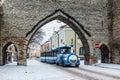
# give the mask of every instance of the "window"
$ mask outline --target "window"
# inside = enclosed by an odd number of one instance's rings
[[[73,37],[71,40],[71,45],[73,45]]]
[[[79,55],[84,55],[85,51],[84,51],[83,47],[80,47],[79,50]]]

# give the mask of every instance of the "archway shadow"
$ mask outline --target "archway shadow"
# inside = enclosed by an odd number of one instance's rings
[[[101,62],[104,63],[108,63],[109,61],[109,51],[108,47],[104,44],[103,43],[100,47],[101,55]]]
[[[12,53],[7,51],[8,47],[12,44],[14,43],[11,42],[9,42],[3,47],[2,52],[2,65],[4,65],[8,63],[8,59],[10,61],[12,57]],[[18,51],[15,45],[14,46],[15,48],[15,52],[19,52]],[[16,56],[16,62],[17,60],[17,53],[15,54]],[[9,59],[8,57],[9,54]]]

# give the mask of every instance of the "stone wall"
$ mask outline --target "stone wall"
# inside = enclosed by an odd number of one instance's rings
[[[3,9],[1,4],[1,1],[0,1],[0,51],[2,50],[2,46],[1,46],[1,36],[2,34],[1,34],[1,28],[3,27],[3,24],[4,22],[3,22],[2,17],[3,17]],[[0,63],[2,58],[0,53]],[[1,53],[1,52],[0,52]]]
[[[120,64],[120,0],[113,0],[113,35],[112,33],[113,37],[112,48],[113,51],[112,52],[112,61],[113,59],[112,63],[115,63]]]
[[[106,16],[106,0],[74,0],[76,1],[72,0],[65,1],[63,0],[57,0],[57,3],[56,1],[48,0],[29,0],[31,1],[25,0],[21,0],[23,1],[17,0],[6,0],[4,3],[3,10],[4,8],[4,17],[3,17],[5,22],[4,26],[6,27],[2,28],[2,33],[4,33],[5,34],[1,36],[3,37],[12,36],[22,36],[24,37],[27,32],[40,20],[54,12],[55,10],[59,9],[63,9],[63,11],[64,11],[73,17],[83,25],[86,30],[90,32],[93,36],[93,38],[97,36],[101,36],[105,35],[104,32],[105,28],[106,29],[102,23],[104,23],[104,16]],[[101,38],[96,40],[104,40],[100,37]]]
[[[51,14],[56,10],[60,9],[71,16],[77,21],[81,24],[83,25],[84,29],[88,31],[91,35],[92,36],[87,38],[89,44],[90,50],[90,54],[94,54],[95,52],[95,43],[100,43],[100,44],[104,43],[105,44],[109,47],[109,39],[108,22],[108,10],[107,6],[108,0],[5,0],[3,7],[3,10],[4,14],[2,18],[4,21],[4,27],[2,27],[0,31],[2,35],[1,36],[0,35],[1,39],[8,38],[16,37],[17,38],[21,37],[25,38],[26,34],[30,31],[37,22],[41,20],[47,16]],[[120,33],[116,27],[119,27],[119,17],[117,17],[120,10],[117,7],[119,7],[119,5],[114,7],[116,7],[116,8],[114,13],[116,13],[116,18],[114,19],[114,26],[117,26],[112,30],[114,31],[113,35],[115,35]],[[116,40],[119,38],[119,35],[113,38]],[[114,0],[116,5],[118,0]],[[118,26],[115,22],[118,21]]]
[[[26,54],[27,40],[23,37],[8,37],[0,40],[1,46],[0,45],[1,49],[1,51],[0,58],[1,56],[0,61],[0,65],[4,64],[3,63],[2,59],[3,61],[3,59],[2,55],[6,53],[3,53],[4,48],[7,44],[11,42],[12,43],[16,46],[18,52],[17,53],[17,64],[20,65],[26,65]],[[4,52],[6,52],[5,50]],[[8,44],[8,46],[9,46],[9,45]]]

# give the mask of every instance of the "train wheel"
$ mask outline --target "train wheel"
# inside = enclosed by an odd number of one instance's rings
[[[57,66],[59,66],[59,63],[56,63]]]
[[[74,66],[77,67],[79,67],[79,65]]]
[[[65,67],[65,65],[63,61],[62,62],[62,66]]]

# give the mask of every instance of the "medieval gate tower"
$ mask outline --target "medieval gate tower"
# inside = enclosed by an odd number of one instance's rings
[[[14,44],[16,48],[15,49],[17,53],[17,64],[20,65],[27,65],[26,56],[26,51],[30,40],[32,36],[34,36],[35,32],[44,25],[49,22],[56,19],[60,20],[65,23],[67,24],[77,33],[81,40],[83,44],[85,51],[85,64],[94,64],[96,59],[95,54],[95,43],[99,43],[101,51],[101,55],[104,60],[103,61],[103,62],[110,63],[120,64],[120,4],[120,0],[0,0],[0,65],[2,65],[6,64],[6,56],[7,52],[6,51],[7,47],[11,44]]]

